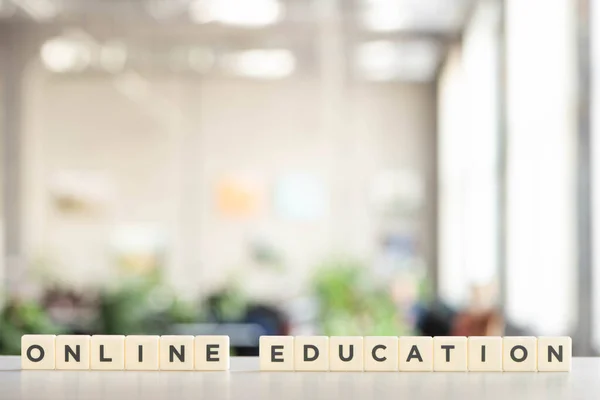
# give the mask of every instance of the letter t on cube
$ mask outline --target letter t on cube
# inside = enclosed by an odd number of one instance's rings
[[[294,371],[294,336],[261,336],[259,342],[259,349],[260,369],[264,371]]]

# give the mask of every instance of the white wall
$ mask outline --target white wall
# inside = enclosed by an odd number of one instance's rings
[[[4,151],[0,151],[0,210],[3,210],[0,214],[0,254],[2,255],[0,258],[0,282],[4,286],[5,278],[5,232],[4,209],[4,199],[5,195],[4,190],[5,184],[4,173],[5,175],[4,167],[5,169]],[[5,90],[3,86],[4,84],[6,70],[0,69],[0,150],[3,150],[5,138],[4,126]],[[0,54],[4,53],[3,48],[0,46]],[[0,305],[2,305],[2,299],[0,299]]]
[[[379,222],[369,207],[369,188],[375,174],[384,168],[408,167],[419,171],[427,181],[427,206],[421,213],[419,230],[428,260],[433,258],[433,200],[429,197],[434,186],[434,94],[429,85],[357,85],[347,88],[341,110],[324,110],[342,115],[338,132],[324,132],[318,79],[300,78],[274,82],[217,79],[205,80],[189,77],[152,76],[148,82],[93,76],[63,78],[49,75],[34,66],[28,80],[25,111],[26,119],[25,243],[31,264],[42,258],[49,260],[52,272],[79,285],[97,283],[111,276],[109,239],[116,226],[125,223],[150,223],[165,231],[170,243],[166,271],[174,284],[181,289],[199,289],[221,282],[230,271],[249,265],[245,244],[250,234],[260,232],[271,238],[284,252],[289,272],[284,280],[292,289],[281,288],[288,294],[301,285],[311,266],[333,252],[353,253],[367,260],[373,256]],[[213,199],[214,182],[223,174],[244,170],[253,171],[271,187],[276,178],[287,172],[311,172],[323,177],[329,190],[331,202],[327,216],[317,222],[285,222],[267,208],[259,218],[242,222],[223,219],[215,210]],[[73,219],[58,216],[50,206],[48,185],[58,170],[101,170],[114,184],[114,198],[103,215]]]
[[[591,122],[591,170],[592,181],[591,185],[592,195],[592,206],[593,208],[591,220],[593,233],[592,238],[593,259],[592,270],[593,287],[592,294],[592,339],[593,347],[596,352],[600,351],[600,258],[598,255],[598,249],[600,249],[600,235],[598,234],[600,226],[600,181],[600,138],[600,81],[595,78],[591,80]],[[591,67],[592,74],[597,74],[600,69],[600,4],[597,1],[590,6],[591,18],[591,41],[592,45],[591,52]]]

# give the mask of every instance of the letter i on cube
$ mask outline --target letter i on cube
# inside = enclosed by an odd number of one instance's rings
[[[502,358],[503,342],[501,337],[468,337],[468,365],[469,371],[488,372],[493,371],[498,372],[502,371]]]
[[[125,359],[125,369],[130,370],[158,370],[160,366],[159,363],[159,356],[160,336],[141,335],[132,335],[125,338],[125,350],[126,354]]]

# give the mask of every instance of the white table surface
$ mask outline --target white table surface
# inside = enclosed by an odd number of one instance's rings
[[[467,373],[355,372],[259,372],[257,358],[232,358],[231,370],[226,372],[118,371],[20,371],[20,357],[0,357],[0,399],[106,399],[115,400],[192,399],[196,400],[217,399],[328,399],[392,399],[396,400],[439,399],[475,400],[488,399],[514,400],[521,399],[589,399],[600,400],[600,358],[574,358],[572,373]]]

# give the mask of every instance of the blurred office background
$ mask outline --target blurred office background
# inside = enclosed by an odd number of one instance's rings
[[[0,0],[0,169],[2,173],[0,228],[0,354],[18,354],[22,333],[194,334],[229,333],[235,354],[254,355],[259,334],[394,335],[572,335],[577,356],[600,353],[600,233],[600,196],[599,135],[596,72],[600,66],[600,3],[589,0]]]

